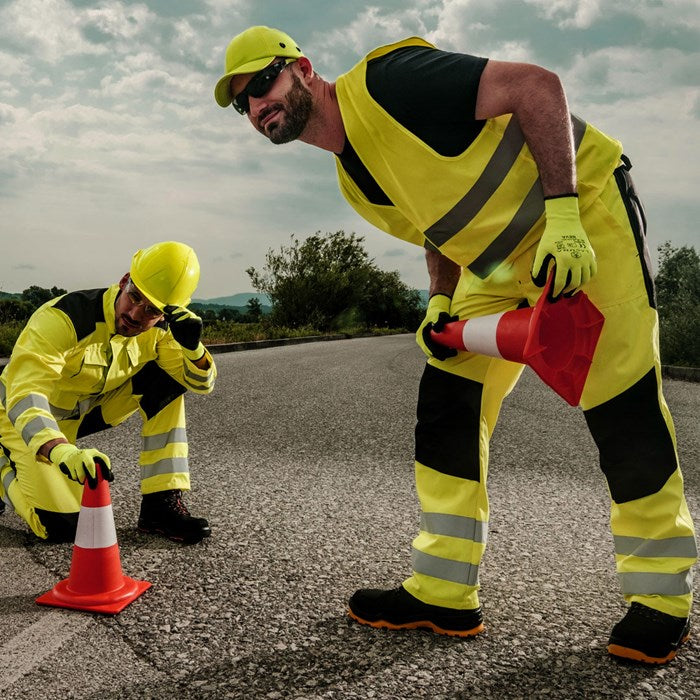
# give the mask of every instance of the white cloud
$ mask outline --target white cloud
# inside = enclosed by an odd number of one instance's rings
[[[79,20],[80,14],[72,4],[66,0],[14,0],[0,10],[0,36],[31,50],[33,56],[38,57],[47,62],[55,63],[65,56],[82,54],[99,53],[102,49],[94,46],[85,40],[81,32]]]

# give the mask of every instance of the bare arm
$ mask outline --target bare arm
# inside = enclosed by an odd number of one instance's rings
[[[435,251],[426,250],[426,261],[430,279],[429,296],[437,294],[443,294],[447,296],[452,297],[461,273],[461,267],[446,257]]]
[[[537,164],[545,196],[576,193],[576,166],[570,115],[566,97],[558,75],[536,65],[489,60],[482,74],[477,99],[475,115],[477,119],[486,119],[511,113],[517,118],[531,152]]]

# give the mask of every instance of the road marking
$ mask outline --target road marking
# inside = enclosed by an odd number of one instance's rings
[[[78,617],[71,613],[55,610],[43,615],[40,619],[17,634],[0,647],[0,666],[3,670],[3,687],[9,687],[16,681],[36,668],[49,656],[59,649],[63,644],[87,627],[92,622],[92,617]]]

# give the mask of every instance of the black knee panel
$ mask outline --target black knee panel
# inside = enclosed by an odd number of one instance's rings
[[[480,481],[479,432],[483,384],[435,368],[427,364],[420,384],[415,435],[416,439],[416,460],[426,466],[445,474],[475,481]]]
[[[134,395],[141,395],[139,402],[141,408],[149,420],[175,399],[185,393],[186,389],[159,366],[153,359],[132,377],[132,390]]]
[[[623,503],[656,493],[660,490],[678,466],[673,441],[661,411],[658,397],[656,375],[653,368],[637,383],[618,396],[584,413],[589,428],[599,450],[601,467],[606,477],[613,500],[617,503]]]
[[[59,513],[36,508],[35,511],[41,522],[47,530],[48,537],[48,541],[54,543],[73,543],[75,540],[79,513]]]
[[[77,433],[77,439],[112,427],[114,427],[104,421],[101,406],[96,406],[85,415],[81,421]]]

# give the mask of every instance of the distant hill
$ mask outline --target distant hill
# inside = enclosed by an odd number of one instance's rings
[[[229,296],[206,299],[193,299],[192,302],[204,305],[213,305],[233,307],[245,307],[248,302],[251,298],[257,298],[263,306],[270,306],[271,303],[267,295],[258,293],[238,293],[233,295]]]

